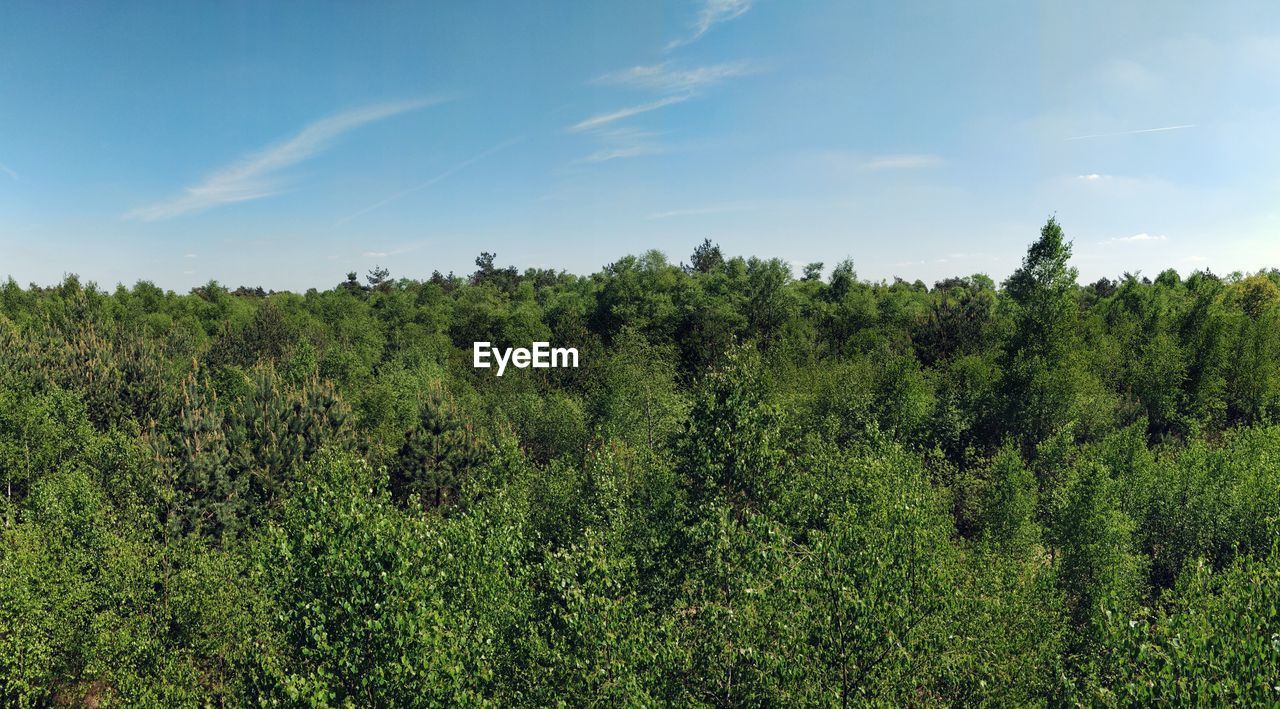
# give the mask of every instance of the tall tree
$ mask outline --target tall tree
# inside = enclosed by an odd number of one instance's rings
[[[1003,372],[1002,389],[1007,425],[1028,444],[1033,444],[1062,429],[1079,413],[1078,396],[1083,374],[1080,370],[1078,352],[1080,346],[1075,295],[1077,270],[1069,265],[1071,247],[1056,219],[1050,218],[1041,230],[1040,238],[1030,246],[1021,266],[1005,281],[1004,287],[1014,307],[1014,328],[1002,351],[1001,363]]]

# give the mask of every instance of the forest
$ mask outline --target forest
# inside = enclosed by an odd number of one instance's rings
[[[208,283],[181,295],[144,281],[108,290],[68,274],[57,286],[0,284],[0,701],[7,705],[315,706],[578,705],[1103,705],[1280,703],[1280,271],[1132,274],[1080,284],[1063,227],[1050,218],[1004,282],[977,273],[934,283],[861,280],[849,259],[830,268],[727,255],[708,239],[678,264],[656,251],[623,257],[590,275],[502,266],[492,252],[479,255],[474,273],[397,278],[381,267],[302,294]],[[473,341],[504,348],[544,341],[581,352],[580,367],[495,371],[471,366]]]

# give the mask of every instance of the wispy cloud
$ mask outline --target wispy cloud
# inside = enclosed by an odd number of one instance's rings
[[[632,158],[664,153],[666,149],[656,141],[661,133],[629,127],[597,128],[592,135],[603,145],[599,150],[575,161],[577,163],[594,163],[627,158]]]
[[[938,155],[930,154],[893,154],[874,157],[862,163],[861,168],[872,170],[899,169],[917,169],[937,167],[944,165],[946,161]]]
[[[628,107],[608,113],[592,116],[569,128],[570,132],[583,132],[599,128],[613,122],[682,102],[690,98],[690,94],[682,94],[667,97],[651,102]]]
[[[661,146],[650,140],[619,140],[602,129],[613,123],[684,102],[699,95],[701,91],[731,78],[753,73],[757,69],[744,62],[723,63],[691,68],[678,67],[667,61],[656,64],[634,66],[628,69],[600,76],[590,83],[598,85],[610,85],[654,92],[661,98],[588,117],[566,129],[571,133],[587,133],[604,144],[598,150],[574,162],[580,163],[596,163],[665,152]],[[751,8],[753,0],[703,0],[691,36],[668,44],[667,50],[697,40],[714,25],[740,16]]]
[[[410,253],[418,250],[429,244],[430,240],[420,240],[420,241],[409,243],[395,248],[380,250],[368,250],[361,253],[361,256],[368,258],[382,258]]]
[[[1072,141],[1099,138],[1141,134],[1179,130],[1193,128],[1197,127],[1196,123],[1179,125],[1124,131],[1093,134],[1075,136],[1064,139],[1066,141]]]
[[[1070,189],[1096,196],[1135,198],[1141,195],[1161,195],[1166,196],[1172,194],[1173,186],[1160,178],[1151,176],[1137,176],[1101,173],[1085,173],[1072,176],[1064,175],[1053,180],[1055,187]]]
[[[1154,235],[1146,233],[1140,233],[1129,236],[1113,238],[1109,241],[1119,243],[1131,243],[1158,242],[1167,240],[1166,235]]]
[[[693,208],[679,209],[654,213],[647,216],[646,220],[656,220],[681,217],[747,211],[759,208],[757,204],[745,202],[736,202]]]
[[[125,214],[125,218],[146,221],[156,221],[198,212],[224,205],[264,198],[282,192],[286,186],[278,173],[319,153],[342,135],[358,127],[410,111],[445,102],[445,98],[426,98],[416,100],[377,104],[339,113],[309,124],[293,137],[246,156],[214,172],[199,184],[185,188],[181,194],[170,199],[135,209]]]
[[[664,148],[658,145],[650,144],[639,144],[629,146],[609,148],[603,148],[575,161],[579,164],[605,162],[612,160],[640,157],[651,155],[656,155],[666,152]]]
[[[524,138],[514,138],[498,144],[456,165],[424,182],[396,192],[366,207],[340,219],[334,223],[335,227],[381,207],[414,192],[427,188],[488,157],[521,141]]]
[[[4,173],[14,180],[19,180],[19,177],[17,173],[2,163],[0,163],[0,172]]]
[[[741,16],[751,9],[753,0],[705,0],[699,12],[691,35],[685,38],[674,40],[667,45],[665,49],[669,51],[696,41],[708,32],[715,25]]]
[[[622,86],[655,90],[667,93],[690,93],[719,83],[727,79],[755,73],[756,69],[745,62],[724,63],[692,68],[673,68],[669,63],[665,62],[654,65],[635,66],[629,69],[604,75],[594,80],[593,84]]]

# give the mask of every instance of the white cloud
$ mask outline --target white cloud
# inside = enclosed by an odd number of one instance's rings
[[[0,172],[4,173],[14,180],[19,180],[19,177],[17,173],[2,163],[0,163]]]
[[[184,258],[189,259],[193,259],[197,258],[198,255],[194,253],[186,253],[185,255],[184,253]]]
[[[687,93],[681,95],[669,96],[655,101],[625,108],[615,111],[590,117],[569,128],[569,132],[581,132],[596,129],[613,122],[682,102],[691,98]]]
[[[636,66],[626,70],[603,75],[592,82],[596,84],[624,86],[654,90],[666,93],[691,92],[717,84],[727,79],[751,74],[755,70],[745,62],[726,63],[683,69],[672,68],[668,62],[654,65]]]
[[[1130,243],[1149,242],[1156,242],[1168,240],[1165,235],[1154,235],[1146,233],[1140,233],[1129,236],[1112,238],[1112,242]]]
[[[731,62],[688,68],[675,67],[670,61],[656,64],[636,66],[597,77],[591,84],[615,86],[656,92],[661,98],[589,117],[567,128],[568,133],[589,133],[602,144],[597,150],[574,162],[578,164],[603,162],[663,153],[665,149],[654,141],[636,137],[611,135],[603,129],[613,123],[690,100],[704,90],[728,79],[753,73],[756,69],[744,62]],[[739,16],[751,8],[751,0],[706,0],[701,9],[691,37],[671,44],[668,48],[693,41],[710,29],[715,24]]]
[[[665,49],[670,50],[693,42],[699,39],[715,25],[741,16],[751,9],[753,0],[704,0],[693,28],[693,34],[687,38],[671,41]]]
[[[428,239],[416,242],[412,242],[395,248],[384,250],[370,250],[362,252],[361,255],[366,258],[382,258],[392,256],[396,256],[416,251],[429,244]]]
[[[167,200],[131,210],[124,218],[146,221],[156,221],[202,211],[218,206],[258,199],[280,193],[285,187],[278,173],[311,157],[326,148],[341,135],[360,126],[445,101],[437,97],[416,100],[372,105],[336,114],[309,124],[293,137],[252,154],[214,172],[199,184],[185,188],[182,194]]]
[[[863,162],[860,167],[871,170],[894,169],[916,169],[938,167],[946,163],[942,157],[932,154],[894,154],[873,157]]]
[[[1156,195],[1166,198],[1172,198],[1177,187],[1158,177],[1150,176],[1131,176],[1102,173],[1085,173],[1076,175],[1065,175],[1048,181],[1054,189],[1068,189],[1078,194],[1088,194],[1090,199],[1097,197],[1118,198],[1128,199]]]

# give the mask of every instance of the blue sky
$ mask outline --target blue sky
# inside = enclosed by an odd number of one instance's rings
[[[591,272],[625,254],[657,248],[679,262],[706,236],[730,253],[782,258],[796,264],[852,258],[861,277],[925,279],[983,271],[999,279],[1011,272],[1047,215],[1056,214],[1073,240],[1082,280],[1129,271],[1253,270],[1280,265],[1280,10],[1275,2],[845,2],[764,0],[556,3],[31,3],[11,1],[0,7],[0,274],[47,285],[72,272],[105,286],[145,279],[179,291],[207,281],[295,289],[332,286],[348,271],[387,265],[395,276],[427,277],[432,270],[470,272],[479,251],[497,251],[500,263]]]

